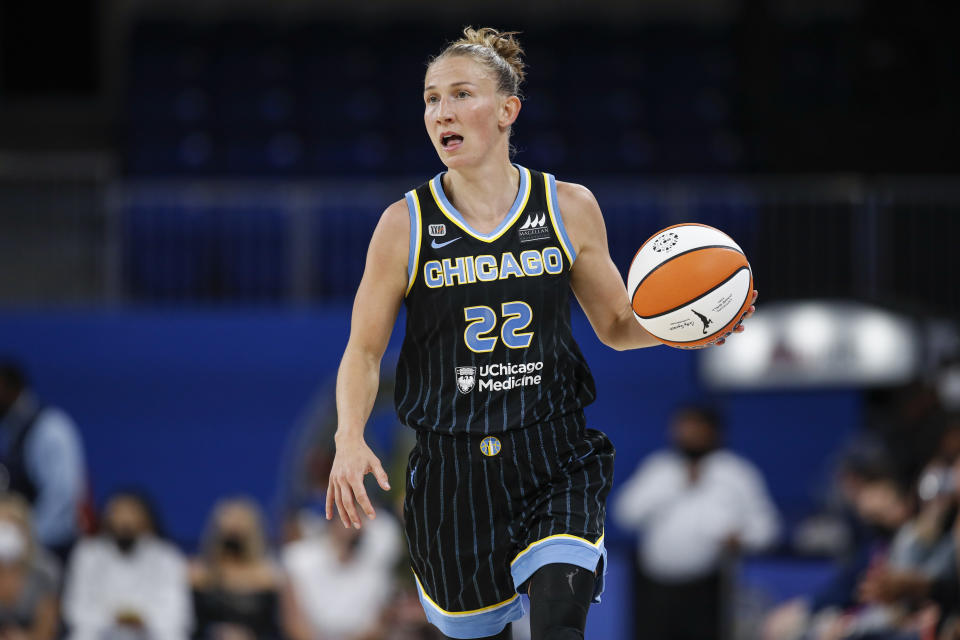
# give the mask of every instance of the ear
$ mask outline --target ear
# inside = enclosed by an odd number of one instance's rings
[[[509,127],[514,123],[518,116],[522,105],[521,101],[515,96],[510,96],[502,100],[498,122],[500,128],[505,129]]]

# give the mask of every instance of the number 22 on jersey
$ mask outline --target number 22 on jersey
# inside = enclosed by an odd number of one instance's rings
[[[483,305],[464,308],[464,314],[467,325],[464,332],[464,340],[470,350],[476,352],[492,352],[496,346],[498,339],[502,340],[505,346],[512,349],[522,349],[530,346],[534,332],[523,332],[532,320],[532,311],[528,304],[521,301],[502,302],[500,315],[502,319],[499,336],[494,333],[497,325],[497,314],[495,310]]]

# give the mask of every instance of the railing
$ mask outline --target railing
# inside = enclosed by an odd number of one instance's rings
[[[24,177],[0,176],[0,299],[7,305],[68,304],[308,304],[350,300],[362,273],[369,239],[382,210],[414,181],[366,183],[177,181],[133,182],[107,179],[101,175]],[[960,262],[955,240],[960,236],[960,179],[952,177],[918,179],[837,177],[801,177],[785,179],[670,179],[659,181],[587,180],[603,207],[612,257],[623,272],[642,241],[661,227],[683,221],[698,221],[724,229],[741,244],[752,263],[758,285],[767,300],[798,298],[852,298],[895,305],[919,312],[960,315],[960,287],[955,285]]]

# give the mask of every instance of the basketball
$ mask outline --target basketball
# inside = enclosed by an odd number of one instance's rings
[[[720,230],[703,224],[683,223],[661,230],[646,241],[633,258],[628,274],[628,291],[636,319],[646,331],[665,344],[679,348],[700,348],[711,344],[729,335],[750,307],[753,288],[753,277],[747,258],[736,242]]]

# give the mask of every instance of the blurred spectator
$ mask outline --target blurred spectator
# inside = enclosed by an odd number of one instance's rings
[[[285,579],[280,569],[269,556],[261,511],[253,501],[243,498],[223,500],[215,507],[203,541],[202,556],[191,563],[190,576],[196,620],[194,638],[208,640],[277,640],[285,635],[281,631],[284,607],[296,606],[291,602],[284,603]],[[290,636],[304,635],[294,630]]]
[[[59,572],[55,559],[41,548],[33,537],[29,507],[23,498],[15,494],[6,494],[0,498],[0,638],[7,640],[50,640],[55,637],[59,622],[59,614],[57,601]]]
[[[938,561],[933,558],[943,550],[932,553],[934,546],[922,551],[915,546],[910,521],[914,511],[915,502],[910,492],[892,475],[864,479],[853,496],[858,516],[869,528],[872,535],[868,536],[853,559],[842,567],[832,581],[811,598],[792,600],[778,607],[768,618],[764,626],[764,639],[769,640],[790,640],[804,638],[823,640],[858,637],[879,639],[900,637],[890,634],[897,617],[881,607],[862,606],[858,600],[858,592],[864,588],[864,580],[885,566],[912,567],[931,566]]]
[[[32,505],[34,530],[40,543],[64,559],[78,536],[82,506],[87,495],[84,458],[81,440],[74,422],[63,410],[42,404],[30,387],[25,372],[13,362],[1,362],[0,367],[0,462],[4,471],[0,474],[0,489],[20,494]]]
[[[331,522],[318,533],[288,544],[282,552],[283,565],[289,575],[295,596],[312,630],[313,636],[329,640],[364,640],[382,635],[384,611],[394,591],[394,570],[402,551],[400,526],[388,510],[380,508],[374,520],[365,522],[362,529],[345,528],[337,522]]]
[[[141,495],[129,491],[115,494],[108,502],[103,513],[104,535],[82,539],[72,554],[66,578],[63,612],[73,640],[185,640],[189,635],[191,617],[186,560],[178,549],[158,537],[156,519],[148,501]]]
[[[635,597],[635,638],[650,639],[700,640],[727,637],[727,617],[722,605],[727,588],[724,572],[725,560],[742,550],[756,552],[776,542],[780,520],[759,471],[746,460],[722,448],[720,416],[706,407],[686,406],[675,412],[670,427],[673,449],[655,453],[645,460],[616,497],[613,513],[619,526],[641,533]]]

